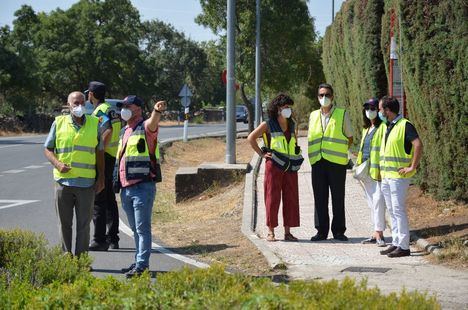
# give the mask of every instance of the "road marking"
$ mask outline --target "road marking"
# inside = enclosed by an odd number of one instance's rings
[[[16,174],[17,173],[24,172],[25,170],[18,169],[16,170],[15,169],[11,170],[3,171],[2,173]]]
[[[20,144],[14,144],[10,145],[0,146],[0,148],[5,148],[17,146],[22,145]]]
[[[40,200],[1,200],[0,198],[0,205],[4,204],[7,204],[3,206],[0,206],[0,209],[4,209],[19,206],[24,205],[35,202],[37,202]]]
[[[42,168],[45,166],[39,165],[31,165],[23,168],[26,169],[35,169]]]
[[[43,161],[42,165],[48,165],[51,163],[48,161],[44,162]]]
[[[167,249],[162,246],[152,242],[152,249],[153,249],[159,252],[177,260],[181,261],[199,268],[207,268],[211,267],[208,264],[201,262],[195,260],[185,256],[178,254],[175,253]],[[131,229],[119,218],[119,230],[121,231],[133,239],[133,233]]]

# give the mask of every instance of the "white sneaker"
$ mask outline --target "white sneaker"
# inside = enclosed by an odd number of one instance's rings
[[[386,245],[386,243],[384,239],[383,238],[381,239],[377,239],[376,241],[376,245],[379,247],[385,247]]]

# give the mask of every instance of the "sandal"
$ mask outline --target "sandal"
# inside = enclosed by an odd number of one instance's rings
[[[298,241],[298,238],[297,238],[290,233],[286,233],[288,234],[285,234],[284,239],[286,241],[291,241],[295,242]]]
[[[266,240],[270,242],[274,242],[278,240],[276,239],[274,234],[272,233],[268,233],[267,238],[266,236]]]

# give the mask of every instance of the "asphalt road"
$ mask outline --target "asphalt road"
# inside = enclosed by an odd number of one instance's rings
[[[7,229],[19,228],[43,234],[51,245],[59,245],[59,240],[57,219],[54,206],[54,183],[52,173],[52,167],[48,162],[43,154],[43,144],[47,135],[37,135],[35,136],[21,136],[0,138],[0,229]],[[94,258],[93,267],[96,276],[104,276],[110,274],[122,276],[119,270],[133,262],[134,252],[134,244],[130,229],[125,225],[126,221],[125,214],[119,206],[121,222],[120,229],[120,249],[106,252],[90,252]],[[159,245],[158,238],[154,235],[153,254],[151,255],[150,268],[154,273],[180,269],[185,266],[192,268],[197,267],[205,267],[206,265],[173,253]],[[189,125],[189,138],[199,135],[221,133],[225,132],[225,124],[212,124],[208,125]],[[183,131],[183,126],[161,127],[159,137],[161,141],[182,137]],[[246,125],[237,122],[238,129],[245,129]]]

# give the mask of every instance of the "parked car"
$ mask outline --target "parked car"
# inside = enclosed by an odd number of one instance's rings
[[[124,101],[120,99],[107,99],[106,97],[105,101],[111,105],[111,110],[115,111],[118,114],[120,114],[120,110],[122,110],[116,105],[119,101],[120,102]],[[90,101],[86,101],[85,104],[85,108],[86,114],[90,114],[94,111],[94,107]]]
[[[236,108],[236,121],[239,122],[248,123],[248,111],[245,105],[237,105]]]

